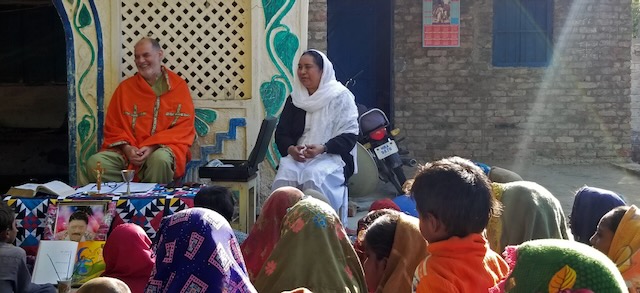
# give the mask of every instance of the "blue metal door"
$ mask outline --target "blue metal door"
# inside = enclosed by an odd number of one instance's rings
[[[327,31],[328,55],[335,67],[337,79],[344,84],[349,78],[355,81],[349,88],[354,93],[357,103],[363,104],[369,108],[376,107],[382,110],[392,119],[393,112],[392,93],[392,55],[392,33],[394,1],[386,0],[327,0]]]

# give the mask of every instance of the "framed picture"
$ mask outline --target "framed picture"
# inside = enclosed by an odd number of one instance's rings
[[[104,218],[108,218],[108,208],[109,200],[99,201],[83,201],[70,201],[58,202],[53,231],[53,240],[70,240],[79,242],[93,240],[105,240],[98,237],[96,236],[103,231],[107,225]]]

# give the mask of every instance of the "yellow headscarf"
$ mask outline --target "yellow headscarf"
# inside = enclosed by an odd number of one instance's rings
[[[640,248],[640,213],[635,205],[632,205],[622,218],[612,240],[608,255],[611,260],[615,263],[622,275],[627,285],[632,292],[636,292],[636,289],[640,289],[640,253],[637,252]]]
[[[491,248],[498,253],[502,253],[503,246],[501,242],[502,232],[502,219],[498,216],[492,216],[489,220],[486,230],[486,234],[487,240]],[[504,185],[497,183],[491,183],[492,193],[495,199],[501,203],[502,203],[502,197],[504,190]]]

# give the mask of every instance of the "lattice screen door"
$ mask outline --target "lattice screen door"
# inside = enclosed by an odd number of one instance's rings
[[[193,99],[249,99],[251,94],[251,17],[250,8],[251,0],[166,0],[120,0],[122,45],[120,70],[123,77],[132,76],[137,70],[133,61],[133,46],[140,38],[147,36],[157,38],[163,47],[166,66],[186,79],[190,87]]]

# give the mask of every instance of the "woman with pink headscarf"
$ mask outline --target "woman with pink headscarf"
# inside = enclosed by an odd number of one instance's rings
[[[135,224],[127,223],[115,227],[109,236],[103,250],[103,255],[106,266],[103,276],[119,279],[128,285],[132,293],[142,293],[148,281],[155,262],[151,249],[151,241],[142,227]]]

